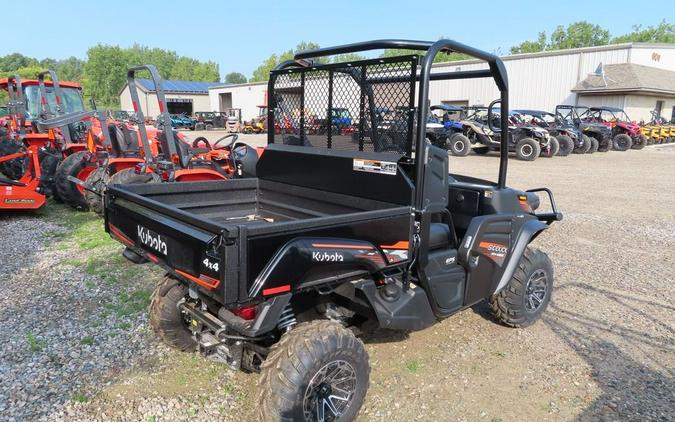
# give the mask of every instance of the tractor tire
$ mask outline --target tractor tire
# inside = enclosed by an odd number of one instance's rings
[[[103,204],[102,189],[104,186],[105,167],[99,167],[90,174],[86,181],[89,186],[96,188],[97,192],[96,193],[85,189],[84,197],[90,210],[100,216],[103,214]]]
[[[271,347],[270,352],[261,368],[261,374],[258,382],[260,390],[257,406],[257,420],[266,422],[271,421],[311,421],[318,420],[351,421],[355,419],[362,405],[369,383],[370,368],[367,353],[362,342],[348,329],[335,322],[324,320],[301,323],[283,335],[280,341]]]
[[[471,149],[471,144],[469,139],[464,135],[460,133],[457,133],[452,136],[446,141],[449,149],[452,154],[456,156],[466,156],[470,153]]]
[[[531,138],[522,138],[517,144],[515,149],[518,160],[529,161],[533,161],[540,155],[541,151],[540,146],[538,142]]]
[[[593,137],[589,137],[589,142],[591,146],[588,152],[590,154],[597,152],[599,147],[599,143],[598,140]]]
[[[490,152],[490,148],[488,147],[474,147],[473,150],[474,153],[478,155],[485,155],[489,153]]]
[[[29,165],[29,156],[23,156],[11,160],[0,163],[0,173],[13,180],[18,180],[27,172]],[[9,139],[6,131],[0,132],[0,157],[22,152],[26,149],[23,143],[19,141]]]
[[[40,186],[44,195],[52,198],[60,202],[62,201],[57,192],[55,182],[56,171],[63,159],[61,152],[54,148],[48,147],[50,148],[41,148],[38,155],[39,163],[40,163],[41,177]]]
[[[56,193],[64,203],[75,209],[84,211],[88,210],[88,206],[84,196],[84,191],[75,183],[68,180],[68,176],[72,176],[81,179],[88,177],[91,164],[87,160],[88,151],[79,151],[68,156],[60,163],[56,170],[55,177],[55,183]]]
[[[550,136],[552,137],[549,137],[549,145],[546,151],[542,149],[541,156],[549,158],[556,156],[558,154],[560,147],[558,140],[554,137]]]
[[[161,283],[156,287],[151,297],[150,312],[149,318],[151,327],[158,337],[167,345],[181,351],[196,351],[197,347],[197,343],[192,334],[189,321],[186,316],[182,314],[178,307],[178,303],[188,295],[188,291],[187,287],[177,280],[169,276],[165,276]]]
[[[572,140],[569,136],[565,135],[560,135],[555,138],[558,140],[559,146],[558,156],[568,156],[572,152],[574,148],[574,144]]]
[[[632,140],[629,135],[625,134],[617,134],[613,139],[613,149],[619,151],[626,151],[632,148]]]
[[[590,140],[588,136],[582,134],[582,136],[583,144],[579,147],[575,147],[573,151],[573,153],[578,154],[585,154],[589,152],[592,146]]]
[[[493,295],[489,300],[490,307],[497,321],[507,326],[514,327],[526,327],[536,322],[544,312],[550,301],[553,287],[553,267],[550,259],[545,253],[539,250],[533,250],[528,247],[521,258],[517,268],[508,284],[499,292]]]
[[[110,186],[118,184],[124,185],[127,184],[136,184],[155,183],[159,183],[161,180],[158,175],[151,173],[144,173],[142,174],[136,173],[135,168],[128,168],[119,171],[111,176],[107,181],[105,186]]]
[[[639,150],[643,149],[646,146],[647,142],[647,137],[643,135],[639,135],[632,139],[633,143],[631,147],[632,149]]]

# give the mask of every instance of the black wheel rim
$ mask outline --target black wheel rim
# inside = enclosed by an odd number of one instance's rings
[[[538,269],[531,274],[526,286],[525,303],[525,307],[528,312],[533,313],[540,309],[546,297],[548,285],[548,277],[546,273],[543,269]]]
[[[336,421],[348,410],[352,402],[357,385],[356,371],[350,363],[342,360],[337,360],[328,363],[316,372],[308,384],[303,401],[304,420],[321,422]]]

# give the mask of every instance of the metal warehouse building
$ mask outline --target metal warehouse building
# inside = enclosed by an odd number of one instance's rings
[[[167,110],[172,114],[180,114],[185,113],[191,116],[194,112],[201,111],[213,111],[210,105],[209,96],[209,88],[218,84],[205,82],[173,80],[163,80],[166,98]],[[149,79],[137,79],[140,104],[141,109],[145,116],[152,117],[156,117],[159,113],[157,98],[153,81]],[[129,91],[128,83],[125,85],[119,93],[121,106],[122,110],[130,111],[134,109]]]
[[[511,108],[553,110],[557,104],[573,104],[593,106],[603,105],[624,108],[632,120],[649,120],[651,110],[658,109],[662,116],[669,119],[675,117],[675,45],[640,43],[622,44],[506,56],[503,59],[509,75]],[[477,105],[486,105],[499,96],[497,88],[491,80],[484,79],[431,81],[430,98],[432,104]],[[216,85],[209,88],[210,110],[221,111],[230,107],[242,109],[242,118],[248,120],[258,115],[258,106],[266,104],[267,82],[236,85]],[[481,69],[487,66],[477,59],[435,64],[432,72]]]

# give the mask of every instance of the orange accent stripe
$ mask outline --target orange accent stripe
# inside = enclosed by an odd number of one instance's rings
[[[333,244],[312,244],[313,247],[322,248],[334,248],[355,249],[373,249],[373,247],[368,245],[355,245]]]
[[[109,227],[112,234],[119,239],[122,243],[127,245],[128,246],[134,246],[134,242],[120,231],[121,230],[112,224],[109,224]]]
[[[216,288],[220,284],[220,280],[215,279],[202,274],[198,277],[192,276],[192,275],[178,269],[174,270],[179,274],[200,285],[207,288],[212,289]]]
[[[290,284],[286,285],[272,288],[264,289],[262,293],[264,296],[288,292],[292,289],[291,288]]]
[[[409,249],[409,241],[399,241],[392,245],[380,245],[381,248],[386,249]]]
[[[157,264],[160,262],[159,258],[158,258],[154,255],[150,253],[146,253],[147,257],[153,262]]]

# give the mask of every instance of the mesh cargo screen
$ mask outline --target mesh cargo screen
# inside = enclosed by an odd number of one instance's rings
[[[274,142],[311,147],[359,151],[411,153],[413,143],[415,78],[418,60],[417,55],[314,66],[306,68],[293,68],[272,72],[272,91],[269,96],[275,124]]]

